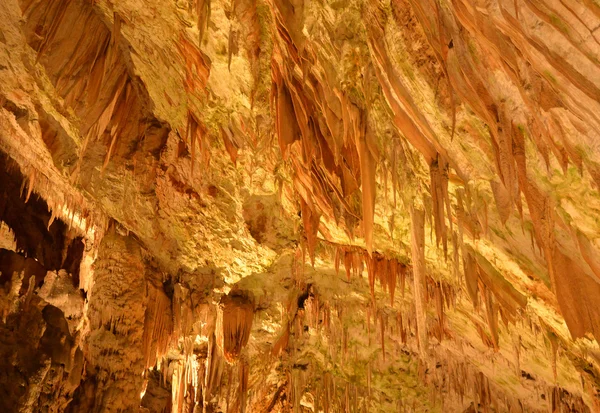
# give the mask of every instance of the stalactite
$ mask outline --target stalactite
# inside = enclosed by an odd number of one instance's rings
[[[397,205],[397,189],[399,184],[398,179],[398,157],[399,145],[395,139],[391,147],[392,156],[391,157],[391,173],[393,196],[393,205],[395,209]],[[393,230],[392,235],[393,237]]]
[[[349,251],[345,251],[344,254],[344,264],[346,272],[347,280],[350,281],[351,279],[351,272],[353,269],[353,253]]]
[[[485,237],[488,233],[489,224],[488,211],[488,204],[486,200],[483,200],[483,214],[482,231]]]
[[[549,342],[550,340],[552,358],[551,360],[554,379],[555,382],[557,382],[558,373],[557,370],[557,363],[558,357],[559,343],[558,339],[554,333],[548,330],[547,335]]]
[[[294,109],[292,99],[289,90],[285,84],[279,71],[275,65],[272,72],[273,76],[275,100],[276,104],[276,124],[278,137],[283,159],[287,159],[288,155],[288,147],[295,141],[299,139],[300,135],[300,130],[294,113]]]
[[[168,296],[160,289],[153,285],[148,285],[148,304],[146,308],[143,343],[144,343],[145,370],[155,365],[157,360],[161,359],[165,354],[171,341],[173,330],[173,318],[171,309],[172,303]]]
[[[209,351],[207,355],[205,367],[204,387],[203,398],[204,396],[203,405],[206,406],[209,404],[214,394],[216,394],[219,390],[222,377],[223,367],[223,358],[219,350],[216,339],[213,334],[209,339]]]
[[[490,181],[490,184],[500,219],[501,223],[505,225],[510,215],[512,205],[511,204],[512,200],[511,199],[510,194],[505,186],[501,182],[495,181]]]
[[[193,176],[194,165],[196,158],[196,142],[197,140],[202,151],[202,144],[199,133],[199,123],[193,113],[190,110],[188,113],[188,119],[186,135],[187,140],[190,146],[191,166],[191,172]]]
[[[383,290],[387,292],[388,288],[389,266],[388,259],[378,253],[374,262],[376,277],[379,281],[380,285]]]
[[[445,205],[448,207],[449,221],[451,222],[450,208],[448,194],[448,181],[447,162],[439,154],[437,158],[430,166],[431,191],[433,206],[434,223],[436,235],[436,243],[439,247],[440,240],[442,243],[445,258],[447,258],[447,233],[444,210]]]
[[[388,168],[385,162],[382,162],[380,168],[380,173],[382,176],[383,182],[384,202],[386,204],[388,204],[389,200],[388,191]]]
[[[587,332],[591,332],[596,338],[600,340],[600,307],[597,300],[600,295],[600,285],[594,280],[594,276],[583,270],[579,264],[564,253],[559,242],[553,237],[546,241],[549,245],[544,248],[552,283],[553,289],[556,293],[559,305],[570,332],[573,338],[581,337]]]
[[[444,337],[445,329],[445,324],[444,301],[441,283],[436,281],[435,286],[435,303],[438,321],[437,330],[437,337],[438,341],[442,341]]]
[[[331,405],[330,400],[331,402],[331,377],[329,373],[325,373],[324,378],[324,392],[325,390],[324,397],[324,407],[325,413],[329,413]]]
[[[479,278],[493,293],[495,298],[505,311],[504,312],[512,321],[516,318],[518,308],[524,308],[527,304],[527,297],[515,289],[513,285],[507,280],[503,276],[488,260],[470,246],[465,246],[466,252],[475,258],[478,270]]]
[[[398,270],[399,265],[397,260],[393,259],[389,261],[389,280],[388,280],[390,299],[390,304],[393,308],[394,302],[397,280]]]
[[[398,320],[398,328],[402,344],[406,344],[407,337],[407,333],[403,322],[403,316],[401,312],[398,312],[397,318]]]
[[[369,399],[371,396],[371,384],[372,378],[371,365],[370,361],[367,361],[367,395]]]
[[[483,295],[485,299],[486,315],[487,321],[490,329],[491,337],[495,351],[499,351],[499,343],[498,320],[498,307],[493,298],[491,291],[483,285]]]
[[[186,380],[184,379],[185,367],[178,363],[173,372],[171,383],[172,387],[172,400],[171,402],[173,411],[177,413],[181,412],[183,408],[183,402],[185,394]]]
[[[366,263],[368,276],[369,286],[372,300],[375,300],[375,281],[376,277],[375,270],[376,270],[375,265],[375,261],[374,257],[365,252],[364,257]]]
[[[254,299],[251,293],[234,289],[227,295],[222,297],[217,314],[217,324],[216,331],[218,343],[223,352],[225,359],[232,364],[239,357],[242,350],[246,345],[249,339],[254,315]]]
[[[405,286],[406,278],[407,266],[403,264],[399,264],[400,282],[400,288],[402,293],[402,297],[404,298],[406,289]]]
[[[36,175],[36,169],[32,168],[29,176],[28,187],[27,193],[25,198],[25,202],[26,204],[29,200],[34,187]]]
[[[319,224],[321,215],[317,212],[313,211],[305,201],[302,197],[300,201],[301,205],[301,210],[302,216],[306,237],[309,255],[312,264],[314,267],[315,251],[316,245],[318,240],[317,238],[317,234],[319,230]]]
[[[354,251],[352,255],[352,263],[355,274],[356,275],[361,277],[362,279],[362,274],[364,269],[363,254],[361,254],[357,251]]]
[[[386,325],[383,312],[382,314],[381,312],[379,319],[380,317],[380,326],[381,342],[382,356],[384,363],[386,358],[385,353],[385,339]]]
[[[513,347],[515,362],[515,373],[517,377],[519,377],[521,373],[520,359],[521,345],[521,337],[522,336],[518,335],[513,340]]]
[[[232,366],[231,364],[227,366],[227,381],[226,402],[226,407],[225,411],[230,412],[231,389],[232,388],[233,380],[233,364]],[[240,363],[240,367],[241,369],[241,365]]]
[[[249,363],[243,359],[239,363],[239,388],[238,393],[239,397],[240,411],[241,413],[245,413],[246,409],[248,388],[248,384],[250,369]]]
[[[290,333],[289,325],[286,325],[283,332],[277,340],[273,346],[271,353],[274,356],[278,356],[287,348],[289,343]]]
[[[461,277],[460,278],[459,245],[458,236],[456,232],[452,232],[452,237],[453,259],[453,274],[456,280],[459,281]]]
[[[361,189],[362,195],[363,222],[365,242],[367,251],[370,257],[373,250],[373,228],[374,222],[376,181],[375,177],[376,165],[376,158],[371,151],[373,144],[369,142],[373,138],[370,132],[366,130],[363,133],[362,128],[367,129],[365,116],[364,112],[361,112],[361,118],[356,127],[358,132],[355,136],[360,160],[361,179],[362,185]]]
[[[173,304],[173,337],[180,337],[185,336],[191,333],[193,322],[193,313],[191,305],[191,300],[189,288],[184,287],[180,282],[174,285]]]
[[[51,209],[51,216],[49,220],[48,219],[47,230],[49,230],[52,224],[55,220],[57,217],[57,211],[61,209],[62,207],[62,205],[58,204],[58,205]],[[86,229],[86,234],[87,232],[87,227]]]
[[[485,330],[483,326],[479,323],[475,323],[475,326],[478,333],[481,339],[483,344],[490,348],[495,348],[493,340],[490,337]]]
[[[371,308],[369,304],[367,304],[366,316],[367,320],[367,324],[368,342],[370,346],[371,344]]]
[[[121,105],[125,108],[124,111],[128,112],[131,108],[131,87],[127,77],[125,74],[122,78],[123,80],[120,84],[113,98],[114,105],[111,109],[111,112],[107,113],[107,120],[112,118],[113,125],[110,131],[111,138],[108,150],[106,154],[104,162],[102,166],[102,171],[103,173],[110,161],[111,156],[114,150],[117,138],[120,132],[121,126],[119,122],[121,119],[120,113],[124,113],[120,109]],[[99,127],[98,132],[99,136],[102,134],[105,128]]]
[[[425,303],[426,298],[425,271],[424,244],[424,211],[413,206],[410,210],[411,218],[411,245],[413,268],[413,292],[415,303],[415,309],[419,342],[419,350],[422,360],[426,360],[427,354],[427,323]]]
[[[342,332],[342,349],[344,357],[347,355],[348,349],[348,329],[347,327],[343,327]]]
[[[230,126],[228,125],[220,128],[221,134],[225,148],[228,153],[233,164],[237,165],[238,150],[241,145],[237,142],[236,136],[231,130]]]
[[[468,253],[464,255],[464,260],[465,282],[467,291],[470,298],[475,308],[478,308],[478,291],[477,287],[478,277],[478,271],[476,262],[472,255]]]

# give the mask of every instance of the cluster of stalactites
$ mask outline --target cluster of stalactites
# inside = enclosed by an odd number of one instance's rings
[[[349,383],[339,376],[318,374],[318,365],[310,364],[302,369],[290,368],[286,377],[290,406],[296,410],[301,400],[323,411],[359,411],[365,406],[380,403],[376,396],[372,399],[370,386],[372,370],[385,365],[387,360],[393,360],[395,352],[397,357],[401,348],[413,352],[417,347],[416,336],[416,308],[399,304],[394,310],[386,306],[379,308],[372,301],[365,304],[366,321],[364,327],[369,347],[373,344],[381,346],[379,361],[368,361],[366,383]],[[361,363],[357,346],[352,339],[352,332],[345,322],[348,312],[343,302],[329,302],[318,294],[314,285],[290,301],[295,303],[299,297],[303,297],[302,306],[288,305],[293,313],[287,314],[290,323],[274,347],[273,355],[285,355],[293,360],[288,365],[293,366],[298,347],[303,347],[301,335],[306,336],[306,328],[315,329],[327,337],[327,358],[333,363],[342,367]],[[454,406],[455,400],[471,399],[490,411],[509,411],[519,405],[519,399],[505,393],[469,362],[459,360],[453,356],[444,356],[435,351],[429,354],[441,368],[437,368],[425,373],[427,362],[419,362],[420,380],[428,388],[433,405]],[[437,317],[429,317],[427,325],[427,335],[441,340],[452,335],[447,329],[445,311],[457,304],[457,286],[427,276],[425,282],[425,304],[436,309]],[[364,251],[339,248],[339,266],[342,257],[360,257],[364,268]],[[411,398],[399,398],[398,405],[410,409]],[[482,260],[480,272],[488,268]],[[361,267],[357,259],[356,272]],[[354,259],[349,259],[348,263],[354,263]],[[352,265],[350,275],[355,271]],[[484,258],[475,256],[475,260]],[[495,293],[489,288],[489,294]]]
[[[510,412],[523,410],[523,403],[516,394],[507,393],[500,388],[483,373],[469,362],[465,361],[459,361],[453,358],[440,355],[437,368],[428,374],[425,380],[432,392],[432,397],[435,404],[440,403],[443,407],[450,397],[457,397],[462,405],[470,399],[474,401],[470,406],[478,406],[485,411],[503,411]],[[589,412],[589,408],[580,396],[573,395],[558,386],[542,386],[537,388],[537,394],[531,397],[535,397],[537,405],[546,411],[542,406],[548,405],[550,412],[564,411]],[[471,408],[467,412],[482,411]]]
[[[196,356],[193,351],[194,347],[194,340],[190,337],[186,337],[183,341],[183,355],[182,359],[169,365],[171,371],[172,400],[171,399],[172,409],[174,413],[193,411],[193,407],[200,403],[202,395],[202,389],[204,386],[205,367]]]
[[[365,250],[353,247],[342,247],[340,246],[335,249],[335,255],[334,260],[336,273],[339,273],[339,268],[342,261],[343,261],[348,281],[350,281],[352,275],[357,276],[361,276],[366,265],[368,275],[369,285],[372,298],[374,299],[375,295],[375,284],[378,280],[383,291],[389,292],[390,298],[390,305],[393,307],[398,278],[400,282],[400,290],[404,293],[406,273],[408,267],[403,263],[394,258],[389,258],[377,252],[370,254]]]
[[[217,408],[221,408],[227,412],[244,412],[248,402],[247,398],[249,386],[250,365],[246,357],[239,357],[234,364],[228,364],[214,334],[208,338],[207,346],[198,347],[198,342],[191,336],[185,337],[182,341],[182,354],[180,358],[169,360],[165,359],[157,366],[163,378],[162,386],[167,387],[169,377],[171,388],[171,398],[170,411],[174,413],[186,413],[196,411],[212,411]]]
[[[451,234],[453,231],[453,226],[451,204],[448,189],[448,163],[443,157],[439,156],[430,166],[430,173],[431,185],[430,189],[432,198],[433,217],[433,221],[436,234],[436,245],[442,244],[445,258],[447,258],[448,245],[448,236],[445,218],[447,215]]]
[[[165,355],[171,343],[174,336],[173,316],[171,299],[165,294],[163,290],[152,285],[148,286],[148,304],[146,309],[143,341],[144,345],[145,369],[155,366],[158,361]]]
[[[357,413],[368,409],[370,392],[369,389],[356,383],[341,379],[329,373],[321,373],[312,377],[312,383],[306,383],[310,379],[299,374],[290,374],[291,384],[289,387],[293,389],[294,401],[294,412],[299,412],[300,399],[302,396],[301,389],[308,384],[312,391],[310,400],[313,405],[314,411],[321,411],[326,413],[338,411]]]
[[[97,246],[104,231],[108,226],[108,218],[100,211],[93,207],[83,195],[75,191],[65,193],[56,189],[56,184],[32,166],[21,168],[11,159],[7,159],[6,165],[7,171],[15,170],[27,177],[21,181],[20,196],[27,203],[31,198],[32,194],[37,193],[46,203],[51,214],[46,226],[48,230],[58,218],[65,223],[69,229],[73,229],[90,240]],[[0,212],[0,220],[3,218]],[[21,248],[17,244],[17,250]]]
[[[499,347],[499,336],[498,323],[500,315],[506,327],[509,323],[514,323],[520,309],[524,309],[528,301],[526,297],[515,289],[510,282],[503,277],[487,259],[470,247],[466,247],[464,257],[465,281],[467,292],[475,308],[479,309],[481,296],[484,302],[486,319],[491,335],[487,335],[478,321],[472,317],[474,323],[484,343],[498,351]]]
[[[282,37],[282,43],[274,44],[283,59],[274,59],[272,66],[272,105],[275,109],[275,121],[279,143],[284,160],[290,159],[294,174],[293,187],[304,203],[302,214],[306,214],[308,209],[312,217],[323,216],[344,228],[349,235],[353,235],[357,222],[362,221],[367,251],[372,252],[376,184],[375,173],[379,155],[374,133],[369,126],[366,111],[358,107],[344,94],[327,87],[310,74],[307,66],[304,81],[313,86],[307,89],[288,69],[295,66],[294,61],[299,58],[297,49],[291,45],[289,37]],[[315,57],[307,51],[301,51],[309,62]],[[307,92],[314,87],[320,96]],[[321,102],[332,102],[326,107],[321,107]]]
[[[247,344],[250,337],[254,313],[254,299],[251,293],[239,290],[233,290],[227,295],[222,297],[218,310],[216,332],[217,342],[221,349],[226,360],[231,363],[235,362],[239,357],[243,349]]]
[[[376,280],[380,283],[381,288],[389,293],[391,307],[394,307],[395,292],[398,284],[403,297],[406,290],[406,276],[410,275],[408,266],[394,258],[387,258],[382,254],[375,252],[371,256],[362,249],[354,247],[340,247],[335,248],[335,255],[334,259],[336,272],[339,273],[339,266],[343,260],[348,280],[353,276],[362,276],[365,267],[367,268],[370,288],[373,300],[366,308],[367,321],[366,326],[370,338],[371,331],[371,317],[377,317],[377,324],[381,326],[381,343],[384,355],[385,337],[384,326],[388,325],[385,311],[377,309],[374,298]],[[438,342],[442,340],[446,333],[446,321],[445,311],[452,306],[456,305],[457,294],[456,287],[444,281],[435,280],[432,276],[426,276],[424,283],[424,305],[431,303],[435,306],[437,317],[432,322],[425,325],[425,335],[437,337]],[[398,332],[404,344],[408,335],[405,324],[409,323],[409,330],[417,309],[413,307],[407,314],[401,305],[397,313],[400,326]]]

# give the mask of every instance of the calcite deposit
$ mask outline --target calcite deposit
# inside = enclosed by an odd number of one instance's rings
[[[591,0],[0,0],[0,411],[9,413],[460,412],[600,412],[600,2]]]

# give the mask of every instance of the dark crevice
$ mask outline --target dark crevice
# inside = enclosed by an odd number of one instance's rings
[[[0,249],[0,270],[2,274],[0,280],[4,282],[11,279],[13,271],[25,272],[22,289],[26,290],[29,276],[34,275],[36,279],[36,286],[40,286],[47,271],[56,271],[63,268],[73,275],[73,281],[76,286],[79,282],[79,269],[84,249],[84,245],[81,237],[72,238],[69,234],[69,228],[63,221],[56,219],[48,226],[52,215],[46,202],[33,192],[25,203],[28,182],[21,172],[9,159],[6,154],[0,152],[0,219],[13,231],[16,243],[16,252]]]
[[[29,200],[25,203],[25,194],[21,193],[21,188],[27,188],[25,178],[17,168],[8,168],[9,158],[4,154],[0,152],[0,220],[5,222],[14,232],[18,251],[26,257],[37,259],[43,266],[50,270],[57,270],[61,268],[62,260],[62,254],[65,244],[65,235],[68,230],[67,226],[61,220],[56,220],[48,227],[51,217],[51,213],[46,202],[32,192]]]
[[[68,272],[72,276],[73,286],[78,288],[80,277],[80,267],[85,245],[82,237],[77,237],[72,240],[68,246],[66,256],[61,267]]]
[[[0,285],[4,285],[11,280],[13,273],[23,274],[22,283],[19,293],[22,295],[26,292],[29,284],[29,280],[31,276],[35,277],[35,287],[41,287],[42,284],[47,271],[45,267],[36,260],[32,258],[28,258],[18,253],[8,250],[0,248]]]

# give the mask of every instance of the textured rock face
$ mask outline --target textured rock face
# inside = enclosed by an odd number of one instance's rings
[[[600,5],[594,0],[529,1],[292,0],[2,0],[0,12],[0,410],[12,412],[411,412],[600,412]]]

